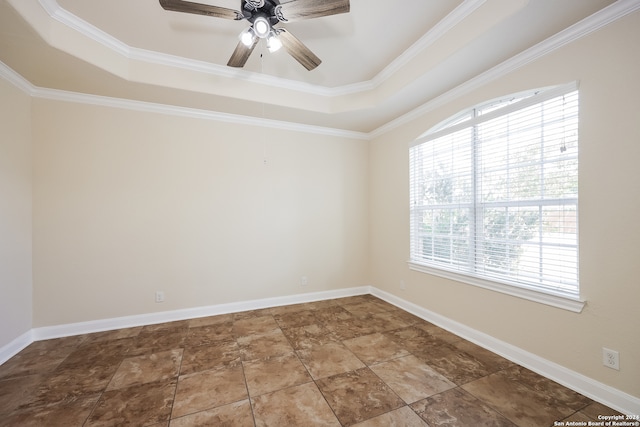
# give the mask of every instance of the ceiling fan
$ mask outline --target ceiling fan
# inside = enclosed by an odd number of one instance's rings
[[[260,39],[266,39],[268,51],[274,52],[282,47],[295,59],[308,70],[314,70],[322,61],[299,40],[284,28],[275,28],[276,24],[285,23],[331,15],[350,12],[350,0],[281,0],[260,0],[241,0],[241,6],[240,11],[221,7],[181,0],[159,0],[162,7],[166,10],[210,16],[234,20],[248,20],[252,25],[240,34],[240,39],[227,65],[233,67],[243,67]]]

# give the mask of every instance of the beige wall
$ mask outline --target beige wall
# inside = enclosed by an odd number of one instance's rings
[[[364,141],[111,108],[35,99],[33,107],[34,167],[34,327],[38,327],[336,289],[368,284],[368,142]],[[158,305],[154,302],[155,290],[165,291],[166,302]],[[309,286],[301,287],[300,276],[308,276]]]
[[[409,301],[635,396],[640,396],[640,315],[640,229],[637,218],[640,207],[640,60],[638,45],[640,38],[640,13],[630,16],[556,52],[427,114],[419,119],[377,139],[371,145],[370,157],[371,179],[371,264],[374,285]],[[528,89],[569,82],[580,80],[581,111],[580,134],[580,285],[587,304],[581,315],[418,272],[408,270],[409,236],[408,144],[429,128],[457,112],[486,100]],[[602,366],[602,346],[620,351],[620,372]],[[400,290],[400,280],[406,281],[407,290]]]
[[[0,267],[0,333],[0,348],[32,329],[32,179],[30,117],[30,97],[3,79],[0,79]]]

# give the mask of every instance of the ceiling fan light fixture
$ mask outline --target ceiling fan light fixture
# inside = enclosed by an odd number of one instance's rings
[[[255,35],[253,30],[251,27],[243,31],[240,35],[240,39],[243,44],[248,47],[252,45],[253,44],[255,39]]]
[[[271,26],[268,20],[265,17],[261,16],[256,18],[253,24],[253,28],[255,35],[261,38],[266,38],[272,30],[271,31]]]
[[[282,47],[282,43],[280,39],[278,38],[276,33],[275,31],[271,31],[267,38],[267,48],[271,54],[277,51]]]

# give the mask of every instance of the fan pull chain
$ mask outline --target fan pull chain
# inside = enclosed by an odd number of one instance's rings
[[[263,135],[263,164],[266,168],[268,166],[267,151],[267,142],[266,137],[265,139]],[[263,74],[264,61],[264,57],[262,51],[260,54],[260,73]],[[266,119],[266,115],[265,102],[263,101],[261,105],[262,111],[261,110],[262,119],[264,120]],[[264,135],[264,133],[261,134]]]

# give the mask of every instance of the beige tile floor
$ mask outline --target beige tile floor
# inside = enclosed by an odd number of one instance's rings
[[[612,410],[372,296],[368,295],[310,303],[36,342],[0,366],[0,426],[148,426],[159,427],[206,426],[355,426],[361,427],[414,426],[552,426],[556,420],[595,421],[598,415],[618,414]]]

